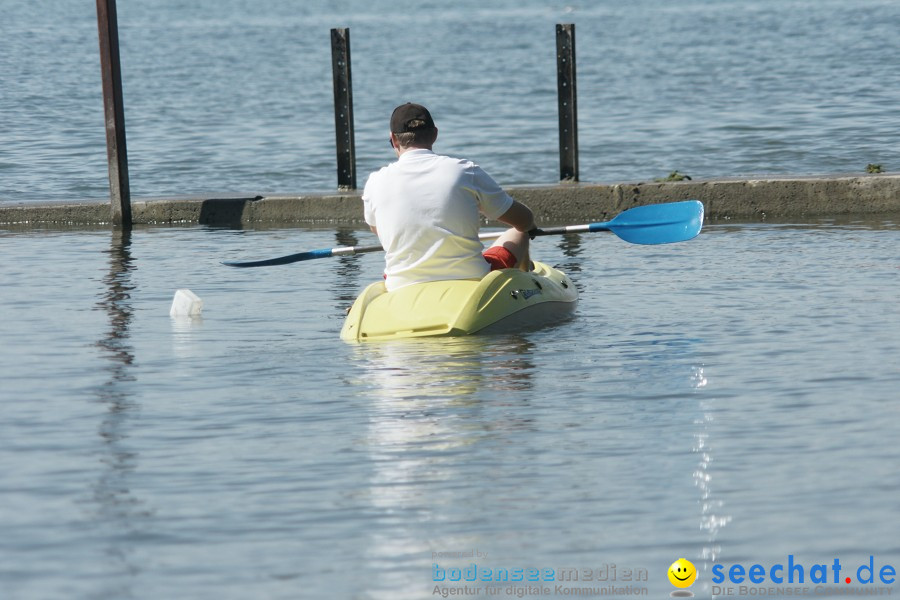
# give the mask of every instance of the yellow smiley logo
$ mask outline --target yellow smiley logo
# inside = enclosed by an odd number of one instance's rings
[[[669,567],[668,573],[668,577],[673,586],[680,588],[686,588],[692,585],[696,578],[697,572],[693,564],[684,558],[680,558]]]

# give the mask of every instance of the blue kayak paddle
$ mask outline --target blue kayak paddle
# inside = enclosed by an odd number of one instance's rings
[[[535,236],[553,235],[605,231],[611,231],[624,241],[636,244],[652,245],[678,242],[690,240],[699,234],[703,224],[704,212],[703,204],[696,200],[640,206],[624,211],[609,221],[605,222],[540,229],[534,231]],[[235,267],[254,267],[283,265],[307,260],[382,251],[382,245],[350,246],[313,250],[270,259],[251,261],[222,261],[225,265]],[[503,232],[488,232],[480,234],[479,239],[492,239],[500,236]]]
[[[536,235],[551,235],[569,233],[611,231],[625,241],[636,244],[653,245],[687,241],[697,236],[701,231],[704,215],[704,208],[702,202],[695,200],[640,206],[624,211],[610,221],[605,222],[541,229]]]

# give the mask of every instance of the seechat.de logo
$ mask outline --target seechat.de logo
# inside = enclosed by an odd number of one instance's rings
[[[870,556],[868,561],[858,565],[852,564],[846,569],[838,557],[831,562],[807,564],[795,560],[794,555],[788,555],[786,563],[775,563],[768,567],[761,564],[755,564],[748,566],[739,563],[733,564],[727,568],[721,564],[717,564],[712,567],[712,584],[766,584],[773,583],[777,585],[788,584],[853,584],[868,585],[873,584],[890,585],[895,582],[897,573],[895,567],[889,564],[878,565],[874,556]]]

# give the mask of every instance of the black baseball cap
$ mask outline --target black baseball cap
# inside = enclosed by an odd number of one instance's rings
[[[430,113],[424,106],[413,103],[407,103],[397,107],[392,114],[390,122],[391,133],[402,133],[420,130],[435,128],[434,122]]]

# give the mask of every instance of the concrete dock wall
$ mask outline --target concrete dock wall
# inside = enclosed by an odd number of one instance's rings
[[[534,210],[539,224],[543,225],[606,220],[625,209],[640,205],[697,198],[705,204],[707,221],[759,222],[768,220],[801,222],[825,218],[865,218],[869,216],[900,215],[900,174],[852,176],[698,180],[677,182],[594,184],[587,183],[509,187],[508,192]],[[134,224],[160,225],[190,223],[222,226],[282,225],[322,223],[363,224],[362,204],[359,192],[236,198],[195,197],[165,198],[131,202]],[[110,205],[102,202],[82,202],[28,203],[2,202],[0,206],[0,225],[95,225],[110,223]]]

